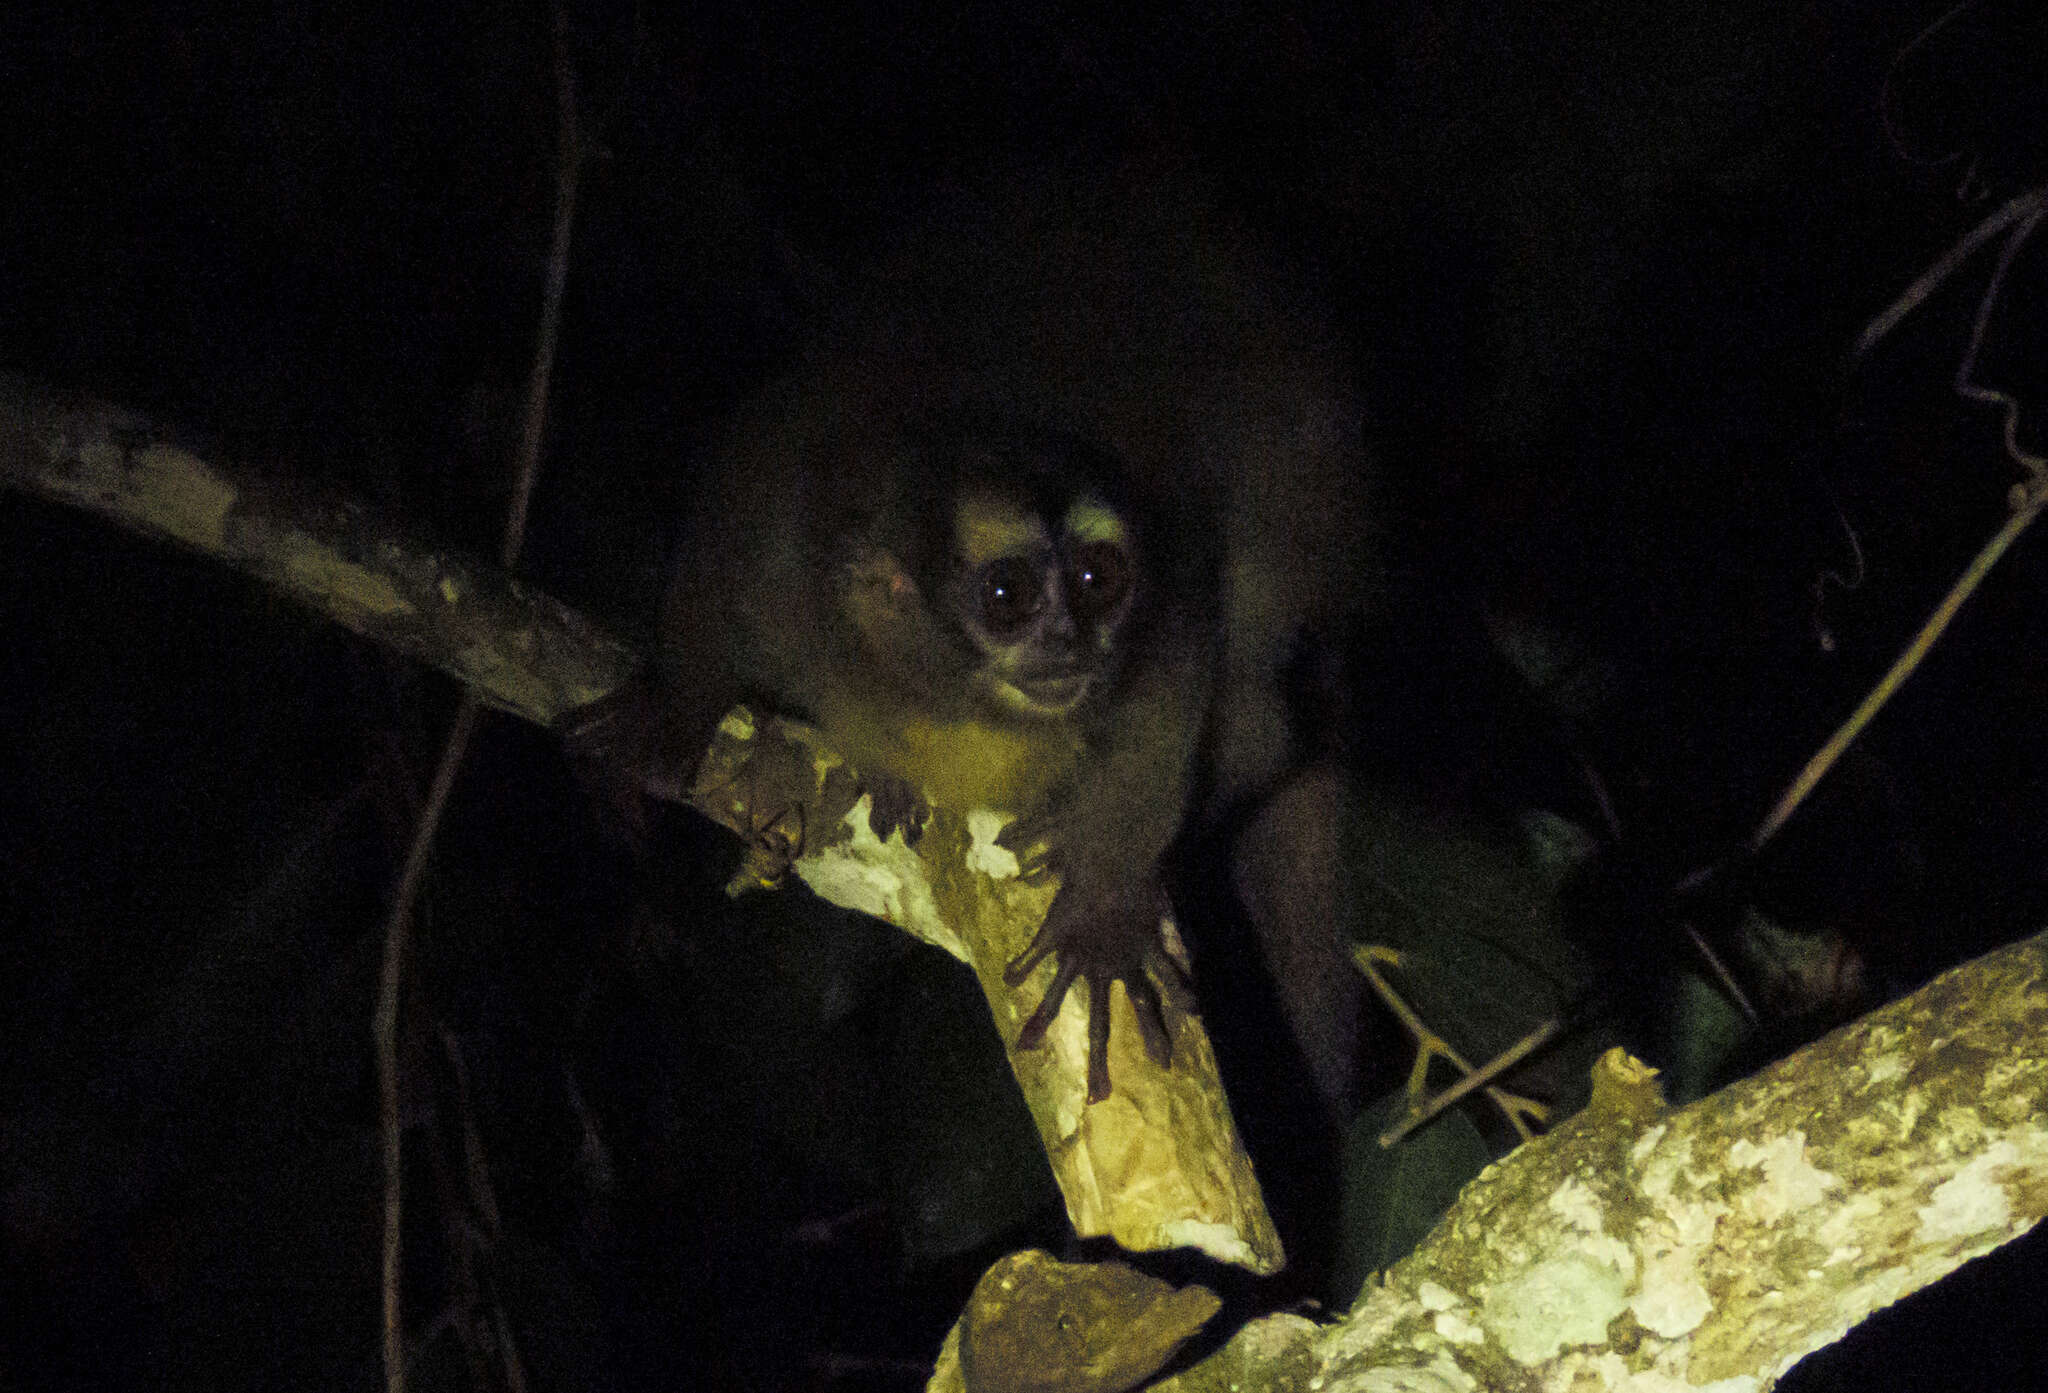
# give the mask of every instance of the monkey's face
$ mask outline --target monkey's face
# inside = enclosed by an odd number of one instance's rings
[[[1031,719],[1057,719],[1070,715],[1102,688],[1113,673],[1123,628],[1132,610],[1139,578],[1132,542],[1120,516],[1096,498],[1078,498],[1058,517],[1048,518],[1005,492],[986,489],[963,492],[956,514],[952,572],[945,597],[954,619],[981,657],[975,684],[995,707]]]

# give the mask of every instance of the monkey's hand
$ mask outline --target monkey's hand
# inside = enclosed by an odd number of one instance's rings
[[[573,770],[614,828],[639,850],[649,841],[655,801],[683,803],[690,773],[702,753],[705,740],[689,733],[679,739],[675,723],[653,679],[641,673],[601,700],[568,712],[556,726]]]
[[[1161,922],[1170,907],[1155,866],[1134,874],[1130,865],[1091,865],[1088,855],[1063,855],[1055,849],[1035,869],[1051,870],[1061,875],[1061,886],[1032,944],[1005,968],[1005,982],[1017,987],[1049,954],[1056,957],[1055,975],[1036,1009],[1020,1030],[1017,1043],[1020,1050],[1039,1046],[1077,977],[1088,983],[1088,1102],[1100,1101],[1112,1092],[1107,1056],[1110,1027],[1110,984],[1122,981],[1150,1058],[1161,1069],[1171,1066],[1171,1045],[1154,972],[1171,975],[1177,983],[1181,975],[1161,937]]]
[[[886,842],[893,831],[901,830],[905,846],[915,848],[930,817],[930,808],[916,785],[902,778],[886,773],[864,772],[861,777],[863,790],[871,800],[868,819],[872,831],[878,840]]]

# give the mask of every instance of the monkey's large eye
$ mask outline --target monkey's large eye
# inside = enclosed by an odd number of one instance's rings
[[[1001,634],[1020,628],[1035,616],[1043,604],[1044,589],[1041,571],[1026,558],[1009,556],[989,564],[982,572],[980,586],[980,603],[982,622],[993,632]]]
[[[1130,557],[1121,547],[1110,541],[1093,541],[1082,546],[1070,557],[1067,579],[1069,592],[1076,613],[1087,620],[1100,620],[1113,612],[1129,592],[1132,580]]]

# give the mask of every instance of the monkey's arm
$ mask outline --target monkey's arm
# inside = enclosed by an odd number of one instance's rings
[[[1006,968],[1005,981],[1018,986],[1049,956],[1056,967],[1040,1003],[1018,1035],[1020,1049],[1039,1045],[1076,980],[1086,979],[1089,1042],[1088,1099],[1097,1102],[1111,1093],[1108,1060],[1112,981],[1122,981],[1149,1055],[1162,1070],[1172,1064],[1172,1036],[1159,991],[1163,984],[1169,997],[1186,989],[1183,973],[1162,938],[1162,918],[1171,910],[1160,875],[1160,862],[1184,819],[1190,796],[1190,766],[1202,719],[1206,664],[1199,646],[1181,643],[1172,650],[1178,660],[1148,663],[1119,699],[1099,750],[1075,775],[1073,786],[1056,794],[1048,810],[1015,823],[1003,836],[1004,843],[1027,855],[1042,847],[1039,864],[1060,876],[1060,889],[1032,944]]]

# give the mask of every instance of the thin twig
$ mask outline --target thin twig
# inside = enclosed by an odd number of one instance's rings
[[[1963,235],[1954,246],[1917,279],[1860,333],[1852,354],[1852,363],[1864,357],[1953,274],[1958,267],[1993,237],[2015,223],[2037,216],[2048,203],[2048,190],[2035,189],[2011,199]]]
[[[1878,112],[1885,137],[1894,152],[1908,163],[1926,166],[1936,166],[1954,161],[1964,153],[1960,149],[1938,156],[1918,156],[1909,150],[1895,112],[1896,104],[1895,81],[1908,58],[1954,22],[1961,15],[1976,6],[1978,0],[1960,0],[1956,4],[1925,26],[1894,55],[1886,70],[1879,93]]]
[[[1884,676],[1799,773],[1749,839],[1749,850],[1756,853],[1779,831],[1798,806],[1917,667],[1988,572],[2048,502],[2048,491],[2040,480],[2016,490],[2016,506],[2000,530],[1987,542]]]
[[[2012,262],[2048,213],[2048,188],[2034,190],[2031,209],[2006,239],[1992,275],[1980,299],[1967,349],[1955,372],[1954,390],[1969,401],[2000,407],[2002,414],[2002,442],[2008,456],[2038,478],[2048,471],[2048,457],[2024,450],[2018,442],[2019,401],[2008,393],[1976,383],[1972,379],[1992,311],[2001,294]]]
[[[507,571],[514,567],[523,544],[530,502],[539,471],[553,366],[556,359],[582,161],[582,139],[577,122],[574,74],[569,49],[566,11],[560,3],[551,4],[553,64],[557,117],[553,220],[535,348],[524,405],[515,492],[505,525],[500,558]]]
[[[398,1025],[409,926],[433,840],[480,707],[466,694],[458,709],[401,873],[383,933],[383,954],[374,1026],[380,1097],[380,1123],[384,1186],[382,1266],[382,1341],[387,1393],[405,1393],[405,1366],[401,1292],[402,1165]]]
[[[1692,923],[1686,923],[1683,927],[1689,943],[1697,955],[1705,964],[1725,994],[1752,1027],[1762,1026],[1762,1016],[1722,957]]]
[[[406,1378],[402,1316],[402,1138],[399,1103],[399,1009],[402,998],[403,968],[412,914],[438,825],[480,709],[477,696],[465,690],[443,750],[426,805],[418,822],[384,931],[384,949],[374,1028],[380,1088],[380,1118],[384,1179],[382,1270],[382,1345],[387,1393],[404,1393]],[[538,477],[553,365],[557,352],[581,157],[566,11],[559,2],[551,5],[553,61],[557,104],[556,194],[536,346],[522,417],[515,489],[499,552],[505,568],[511,570],[522,548],[531,497]],[[500,1311],[500,1350],[509,1384],[524,1387],[523,1369]]]

